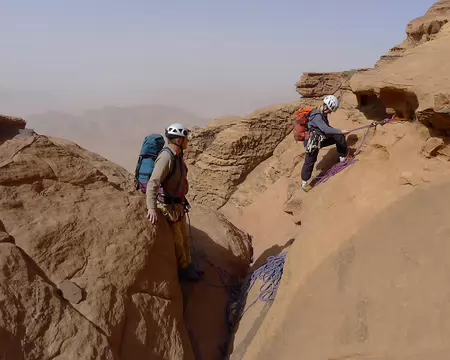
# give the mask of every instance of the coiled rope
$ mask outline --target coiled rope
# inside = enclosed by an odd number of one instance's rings
[[[237,311],[241,313],[236,314],[236,323],[249,311],[251,307],[255,305],[258,300],[265,302],[273,302],[276,297],[281,279],[283,274],[287,253],[283,253],[277,256],[272,256],[268,257],[267,262],[247,276],[241,289],[237,303]],[[241,312],[248,295],[255,284],[258,280],[262,281],[262,285],[260,287],[260,292],[256,299],[245,309]]]

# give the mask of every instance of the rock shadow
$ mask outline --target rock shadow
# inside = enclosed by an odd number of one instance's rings
[[[236,311],[236,317],[237,321],[235,323],[230,336],[227,355],[225,359],[229,360],[232,353],[234,357],[242,358],[246,352],[247,348],[254,338],[265,319],[273,303],[265,303],[261,312],[253,324],[250,330],[242,341],[235,347],[235,335],[239,329],[240,323],[239,319],[247,306],[248,294],[247,292],[240,300],[239,307]],[[291,246],[295,242],[295,238],[291,238],[283,245],[274,245],[264,251],[252,265],[249,270],[248,275],[262,266],[267,262],[269,257],[274,256],[278,256]]]
[[[243,278],[247,272],[248,266],[243,259],[236,257],[232,251],[215,242],[207,233],[191,225],[191,249],[193,262],[197,270],[203,272],[203,278],[197,282],[191,282],[184,280],[180,280],[183,297],[184,320],[189,335],[192,348],[197,359],[216,359],[221,360],[226,357],[233,319],[233,310],[232,306],[233,300],[237,295]]]

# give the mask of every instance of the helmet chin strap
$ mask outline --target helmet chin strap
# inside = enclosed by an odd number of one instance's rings
[[[176,146],[180,149],[180,153],[182,157],[183,155],[183,153],[182,142],[181,145],[177,143],[179,142],[173,142],[171,143]],[[184,142],[184,137],[183,140]]]

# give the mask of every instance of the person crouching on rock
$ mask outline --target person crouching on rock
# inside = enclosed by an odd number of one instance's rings
[[[349,131],[347,130],[341,130],[333,128],[329,125],[328,114],[337,110],[340,104],[338,99],[333,95],[329,95],[324,98],[322,105],[312,111],[308,118],[307,127],[310,138],[304,141],[304,145],[306,150],[306,155],[301,174],[302,180],[302,189],[305,191],[309,191],[311,187],[308,181],[311,177],[318,155],[320,147],[321,148],[335,144],[341,162],[346,159],[348,149],[346,140],[344,135]]]
[[[185,197],[188,192],[189,188],[187,177],[187,167],[183,158],[183,151],[187,149],[188,143],[188,135],[190,131],[186,126],[177,123],[169,126],[164,133],[167,140],[167,147],[166,151],[161,151],[155,161],[153,171],[147,184],[146,193],[146,198],[148,211],[147,218],[155,225],[158,219],[158,210],[167,220],[173,232],[175,241],[175,250],[178,263],[180,270],[180,276],[192,281],[197,281],[201,278],[196,271],[192,263],[191,252],[188,239],[189,233],[186,220],[186,212],[188,211],[189,205]]]

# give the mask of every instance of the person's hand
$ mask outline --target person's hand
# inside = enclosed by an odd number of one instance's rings
[[[147,215],[147,217],[153,225],[154,224],[157,222],[158,218],[157,210],[155,209],[149,209]]]
[[[346,129],[342,129],[341,131],[343,135],[347,134],[351,131],[347,129]]]

